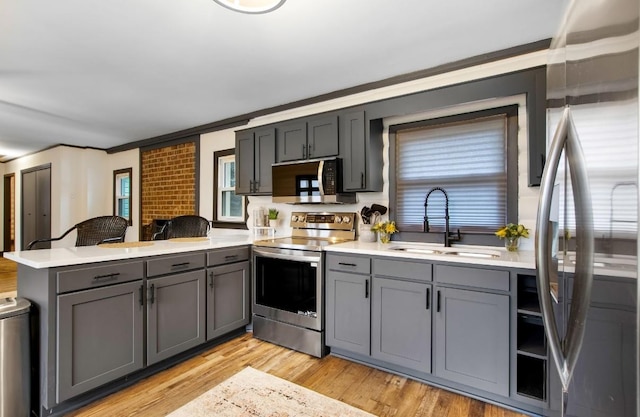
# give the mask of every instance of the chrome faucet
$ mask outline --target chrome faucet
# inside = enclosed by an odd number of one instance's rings
[[[445,213],[444,217],[445,221],[444,246],[446,247],[450,247],[452,241],[459,241],[461,238],[459,228],[457,231],[457,235],[451,235],[450,231],[449,218],[449,201],[448,196],[446,192],[443,188],[439,187],[433,187],[426,195],[424,206],[424,217],[423,232],[430,232],[429,219],[427,214],[427,210],[428,202],[430,195],[435,191],[440,191],[444,194],[445,200]]]

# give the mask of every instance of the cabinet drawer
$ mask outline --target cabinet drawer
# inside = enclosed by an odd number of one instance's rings
[[[151,277],[186,271],[195,269],[204,268],[205,264],[205,257],[203,253],[198,253],[196,254],[189,254],[173,256],[167,256],[147,261],[147,277]]]
[[[80,290],[100,287],[108,285],[142,279],[144,274],[142,261],[115,263],[109,265],[93,266],[82,268],[76,268],[64,271],[57,272],[57,293],[62,293]]]
[[[462,267],[458,267],[443,265],[435,265],[435,277],[437,282],[464,286],[484,288],[493,290],[508,291],[510,288],[509,271]]]
[[[432,281],[432,265],[428,263],[411,262],[386,259],[379,259],[373,258],[373,271],[375,275],[391,277],[404,278],[420,281]]]
[[[207,266],[214,266],[226,264],[236,262],[248,260],[250,257],[250,251],[249,247],[245,246],[246,247],[236,247],[208,252],[207,255]]]
[[[327,265],[328,269],[333,270],[365,274],[371,274],[371,259],[369,258],[348,256],[343,256],[329,255],[327,258]]]

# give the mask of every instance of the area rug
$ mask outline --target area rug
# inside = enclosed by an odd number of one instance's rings
[[[202,395],[167,416],[170,417],[303,417],[373,417],[373,415],[346,404],[269,374],[247,367]]]

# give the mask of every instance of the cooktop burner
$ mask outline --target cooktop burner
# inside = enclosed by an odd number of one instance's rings
[[[270,247],[288,249],[313,250],[318,251],[327,246],[332,244],[355,240],[355,226],[356,214],[352,213],[304,212],[293,212],[291,215],[290,225],[292,228],[292,237],[273,238],[260,240],[254,242],[254,246]]]

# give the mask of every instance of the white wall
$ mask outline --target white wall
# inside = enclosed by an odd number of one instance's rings
[[[51,164],[51,236],[55,237],[60,235],[75,224],[88,218],[112,213],[111,203],[112,195],[112,188],[111,183],[112,173],[108,165],[108,155],[104,151],[92,149],[85,149],[63,146],[60,146],[40,152],[3,164],[5,174],[15,173],[16,183],[16,247],[20,247],[21,237],[21,195],[22,191],[21,174],[23,170],[46,164]],[[72,233],[64,239],[53,243],[52,247],[74,246],[76,233]]]

